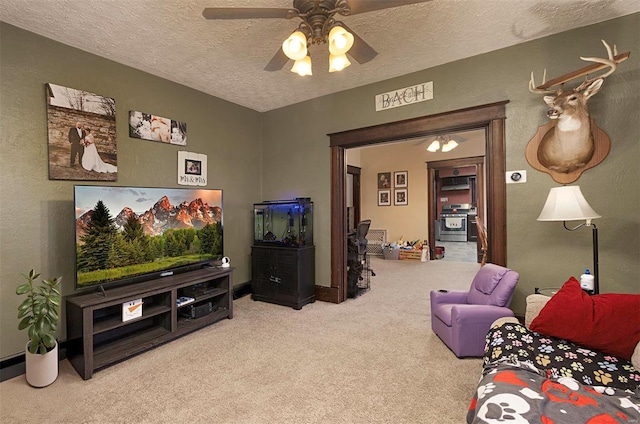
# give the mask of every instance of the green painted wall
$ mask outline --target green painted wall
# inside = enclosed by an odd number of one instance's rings
[[[638,183],[640,175],[640,111],[640,13],[540,39],[381,82],[331,95],[265,113],[264,141],[263,174],[263,197],[268,198],[286,198],[290,191],[313,198],[315,205],[317,284],[330,286],[330,177],[329,138],[326,134],[507,100],[506,138],[507,170],[528,170],[528,183],[507,186],[507,265],[522,274],[512,305],[517,314],[524,315],[525,299],[537,287],[559,286],[572,275],[579,276],[592,262],[591,231],[586,229],[574,232],[564,230],[561,223],[536,222],[550,188],[558,185],[548,176],[529,167],[524,155],[526,145],[540,126],[549,122],[545,116],[547,108],[541,97],[527,91],[531,70],[540,78],[545,67],[549,79],[585,66],[578,56],[602,56],[606,54],[600,39],[617,44],[619,51],[632,51],[631,56],[605,83],[603,89],[589,101],[591,114],[612,139],[612,151],[603,163],[587,172],[576,182],[593,208],[604,217],[595,221],[599,229],[601,288],[603,292],[640,292],[640,189]],[[434,83],[434,100],[376,113],[373,99],[377,94],[430,81]]]
[[[63,294],[73,293],[74,267],[73,184],[85,182],[48,180],[47,131],[45,84],[52,83],[115,98],[117,111],[118,181],[112,185],[127,186],[179,187],[177,183],[177,151],[184,150],[208,155],[208,187],[224,189],[224,249],[235,268],[234,283],[242,283],[251,280],[250,249],[252,238],[252,203],[261,198],[260,180],[262,116],[257,112],[33,34],[0,22],[0,120],[2,139],[2,153],[0,157],[0,310],[1,358],[6,358],[24,350],[27,334],[17,331],[17,308],[19,301],[14,291],[23,274],[35,267],[44,276],[63,276]],[[188,143],[187,148],[128,138],[128,110],[137,110],[186,122],[188,127]],[[65,340],[64,321],[59,335]]]
[[[17,331],[16,309],[18,302],[14,292],[20,273],[35,267],[45,275],[63,275],[65,295],[71,293],[73,272],[72,181],[48,181],[47,172],[46,123],[44,84],[50,82],[115,98],[117,104],[119,185],[176,186],[177,147],[128,138],[126,123],[128,110],[135,109],[188,122],[189,151],[209,154],[209,186],[225,189],[225,250],[236,268],[235,283],[250,280],[251,210],[254,201],[309,196],[315,204],[316,283],[330,286],[330,161],[328,133],[357,128],[507,100],[507,170],[527,169],[529,183],[507,186],[508,265],[522,274],[512,305],[516,313],[523,314],[525,297],[536,287],[557,286],[591,264],[591,231],[566,232],[560,224],[536,222],[550,187],[558,186],[547,175],[531,169],[524,156],[525,145],[546,121],[543,100],[528,92],[527,85],[531,70],[540,75],[545,66],[552,77],[585,66],[578,57],[604,54],[600,39],[617,44],[620,51],[632,51],[631,57],[608,79],[602,91],[590,100],[591,114],[612,139],[612,152],[602,164],[584,174],[577,182],[594,209],[604,216],[596,222],[600,231],[600,267],[602,292],[640,292],[640,190],[638,186],[640,170],[640,98],[640,13],[493,52],[261,114],[150,75],[0,23],[0,131],[3,147],[0,163],[0,287],[0,359],[22,352],[27,337]],[[374,110],[374,95],[427,81],[434,81],[434,100],[378,113]]]

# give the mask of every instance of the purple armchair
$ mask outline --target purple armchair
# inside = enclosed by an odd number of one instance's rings
[[[509,308],[519,276],[517,272],[497,265],[488,263],[480,269],[474,278],[469,291],[431,291],[430,296],[432,329],[453,352],[458,357],[483,357],[485,342],[485,337],[492,323],[498,318],[515,316]]]

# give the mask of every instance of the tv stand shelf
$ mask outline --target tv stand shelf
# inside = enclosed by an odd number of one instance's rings
[[[226,318],[232,319],[233,315],[232,276],[233,268],[204,267],[200,269],[106,290],[104,295],[100,292],[83,293],[66,297],[68,346],[67,355],[72,365],[85,380],[90,379],[95,371],[113,364]],[[142,316],[126,321],[122,317],[122,303],[143,299]],[[210,307],[213,311],[197,318],[190,318],[180,313],[192,305]],[[183,296],[190,296],[196,300],[185,305],[177,306],[177,299]]]

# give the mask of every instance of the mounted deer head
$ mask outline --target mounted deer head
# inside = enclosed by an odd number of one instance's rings
[[[614,57],[617,53],[615,45],[613,52],[608,44],[602,40],[608,54],[608,58],[581,57],[582,60],[599,63],[608,66],[609,70],[604,74],[596,78],[588,79],[572,90],[564,91],[560,89],[555,91],[536,87],[532,71],[529,89],[532,93],[541,94],[555,94],[551,96],[544,96],[543,99],[550,108],[546,115],[553,120],[557,120],[555,125],[545,134],[538,148],[537,156],[540,163],[545,167],[551,170],[562,173],[569,173],[586,166],[593,156],[594,146],[590,125],[590,118],[587,106],[588,99],[598,92],[602,86],[605,78],[615,72],[617,65]],[[545,86],[546,71],[545,69],[542,85]]]

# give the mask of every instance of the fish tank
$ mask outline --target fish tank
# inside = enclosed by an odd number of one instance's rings
[[[297,198],[292,200],[267,201],[254,204],[254,245],[260,245],[290,247],[313,246],[313,202],[308,198]]]

